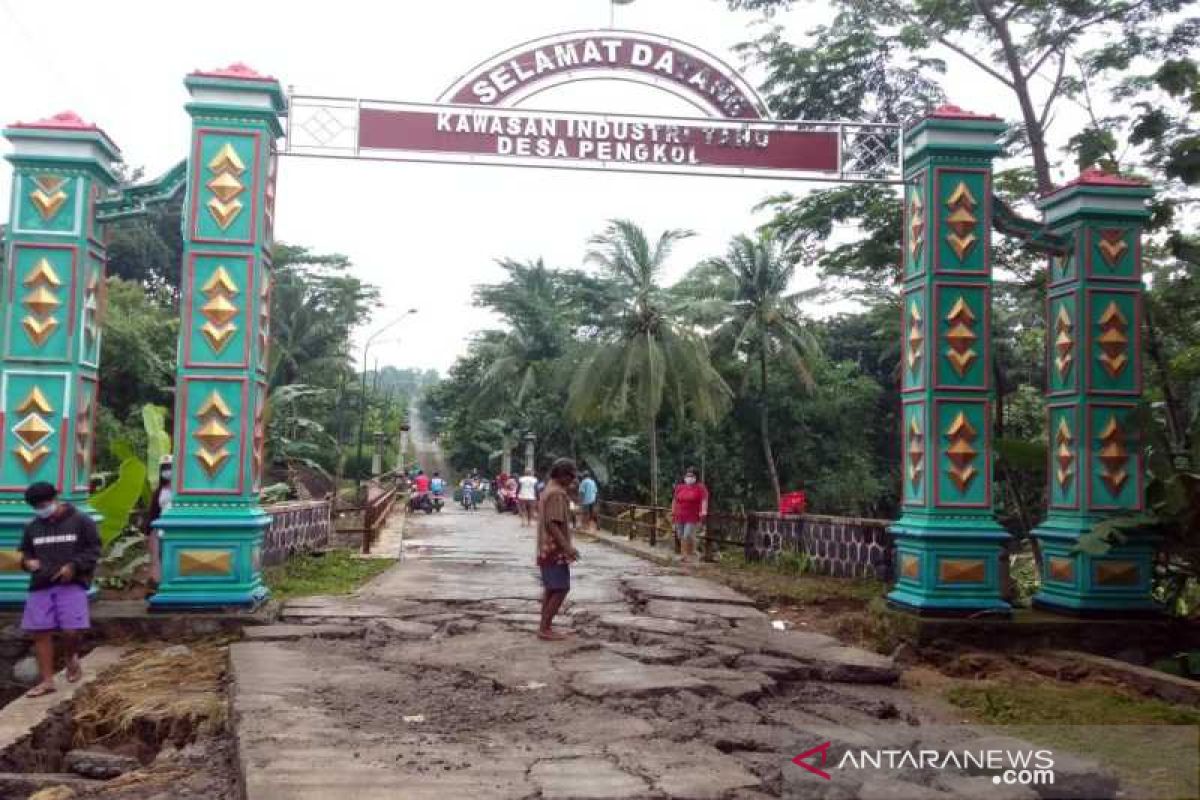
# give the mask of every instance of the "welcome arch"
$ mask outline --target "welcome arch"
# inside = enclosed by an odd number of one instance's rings
[[[683,41],[635,31],[599,29],[563,33],[531,40],[484,60],[456,80],[438,99],[443,103],[513,108],[558,85],[589,80],[623,80],[658,88],[684,100],[709,117],[758,120],[770,119],[766,103],[736,70],[712,54]]]
[[[192,132],[187,161],[150,184],[116,192],[113,166],[121,154],[104,132],[69,113],[4,130],[13,148],[13,200],[5,243],[5,308],[0,356],[0,601],[21,602],[26,581],[16,549],[27,514],[19,495],[30,480],[51,480],[69,499],[84,503],[91,468],[105,253],[100,224],[185,192],[180,343],[175,414],[176,502],[163,518],[163,581],[153,607],[252,605],[264,599],[259,553],[267,517],[257,503],[262,471],[276,171],[281,155],[889,183],[903,185],[902,518],[892,527],[897,553],[893,603],[927,614],[1008,613],[1003,597],[1006,536],[992,512],[991,232],[998,229],[1049,255],[1047,391],[1052,442],[1048,475],[1049,517],[1035,533],[1043,548],[1041,605],[1073,613],[1149,611],[1154,542],[1135,540],[1097,556],[1074,546],[1093,523],[1115,512],[1141,508],[1143,475],[1135,409],[1141,395],[1141,235],[1151,191],[1143,184],[1090,171],[1042,201],[1043,221],[1022,220],[992,196],[992,166],[1005,125],[1000,119],[943,106],[904,132],[894,125],[770,120],[760,97],[717,58],[675,40],[624,31],[581,31],[527,42],[482,62],[451,85],[440,105],[284,94],[278,81],[240,64],[186,76]],[[610,77],[635,80],[685,98],[707,114],[701,118],[571,113],[514,108],[554,85]]]

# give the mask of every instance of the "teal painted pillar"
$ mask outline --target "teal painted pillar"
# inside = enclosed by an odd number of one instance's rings
[[[63,499],[98,518],[87,502],[92,462],[106,259],[104,244],[95,228],[95,206],[100,193],[116,184],[112,165],[121,159],[118,149],[104,132],[69,111],[35,123],[15,123],[2,132],[13,148],[7,157],[13,167],[10,213],[5,243],[3,349],[0,359],[0,605],[23,603],[29,578],[21,569],[18,545],[31,512],[22,497],[26,485],[37,480],[55,484]]]
[[[192,119],[185,202],[180,335],[175,402],[175,502],[157,524],[162,536],[163,582],[150,602],[152,608],[253,606],[268,596],[260,572],[261,540],[269,519],[258,504],[264,439],[263,414],[266,398],[267,362],[276,147],[285,102],[278,82],[236,64],[228,69],[190,74],[184,82],[192,98],[186,108]]]
[[[896,544],[896,582],[888,597],[892,604],[921,614],[954,615],[983,611],[1010,612],[1002,591],[1004,546],[1009,537],[994,519],[992,483],[992,409],[994,393],[990,325],[991,289],[992,161],[999,151],[998,138],[1006,127],[1000,119],[975,115],[947,105],[916,124],[906,135],[902,371],[903,515],[891,528]]]
[[[1113,512],[1141,510],[1144,498],[1142,448],[1136,413],[1142,392],[1141,335],[1141,233],[1149,214],[1146,201],[1154,194],[1146,184],[1092,170],[1039,202],[1048,227],[1072,241],[1071,254],[1050,264],[1047,306],[1047,394],[1050,461],[1048,468],[1049,516],[1034,532],[1042,553],[1041,591],[1033,599],[1038,606],[1073,614],[1154,613],[1159,608],[1151,599],[1152,568],[1157,542],[1149,537],[1134,538],[1098,556],[1076,550],[1079,537]]]

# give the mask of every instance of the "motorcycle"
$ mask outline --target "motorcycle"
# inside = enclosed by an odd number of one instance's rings
[[[460,501],[463,509],[469,511],[478,510],[477,490],[469,486],[465,486],[462,488]]]
[[[519,506],[516,495],[503,488],[495,496],[495,506],[497,513],[519,513]]]
[[[410,499],[408,505],[408,511],[413,512],[422,511],[427,514],[432,514],[435,509],[435,505],[432,496],[428,491],[422,493],[414,494]]]

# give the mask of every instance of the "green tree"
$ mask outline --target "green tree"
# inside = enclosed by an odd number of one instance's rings
[[[1098,58],[1093,46],[1096,41],[1121,41],[1132,44],[1138,55],[1148,55],[1147,43],[1163,25],[1162,18],[1188,6],[1191,0],[1055,0],[951,0],[937,4],[923,0],[837,0],[834,24],[813,30],[818,47],[794,49],[794,58],[786,59],[785,43],[763,40],[765,54],[780,57],[778,63],[760,55],[772,72],[766,87],[777,97],[783,90],[772,90],[772,78],[784,85],[791,96],[803,96],[800,84],[823,81],[821,70],[800,71],[793,66],[797,58],[821,61],[842,67],[853,66],[865,50],[883,61],[882,67],[845,73],[860,90],[841,90],[841,96],[852,95],[847,110],[856,104],[884,109],[896,93],[891,81],[878,79],[907,61],[916,65],[915,74],[927,79],[946,65],[930,56],[940,46],[960,56],[978,73],[980,80],[1012,95],[1020,110],[1020,128],[1014,131],[1014,142],[1027,151],[1038,191],[1047,192],[1054,187],[1048,131],[1053,122],[1055,106],[1063,100],[1079,98],[1085,90],[1084,77],[1093,77],[1117,64],[1111,59]],[[794,0],[729,0],[730,7],[772,9],[791,6]],[[854,46],[866,36],[874,47]],[[829,56],[813,55],[813,50],[824,50]],[[1082,65],[1082,74],[1071,74]]]
[[[781,359],[804,390],[813,388],[812,363],[818,352],[818,344],[797,306],[802,294],[789,291],[795,272],[795,260],[786,255],[780,240],[765,233],[753,238],[742,235],[735,237],[724,257],[710,259],[697,268],[696,273],[711,275],[717,307],[711,309],[719,325],[712,337],[716,349],[731,354],[735,359],[744,357],[757,367],[759,431],[763,456],[777,506],[782,496],[770,432],[768,398],[768,364]]]
[[[112,450],[113,443],[121,441],[140,449],[145,437],[141,416],[143,407],[150,404],[173,409],[175,370],[179,317],[167,288],[148,289],[144,285],[114,277],[106,280],[105,287],[99,398],[94,467],[96,471],[116,470],[122,460]]]
[[[367,321],[378,302],[378,289],[352,275],[352,262],[342,254],[316,254],[306,247],[277,243],[273,251],[271,310],[271,348],[270,387],[299,383],[333,386],[341,369],[349,368],[348,346],[353,329]]]
[[[476,401],[479,408],[488,408],[503,415],[520,416],[521,408],[538,393],[555,390],[553,365],[562,354],[570,339],[571,329],[568,317],[572,308],[570,292],[561,279],[561,273],[547,268],[542,260],[522,262],[511,259],[500,259],[497,264],[506,272],[506,279],[500,283],[476,286],[474,304],[490,309],[500,315],[507,325],[508,330],[480,340],[478,345],[486,365],[480,377]],[[511,422],[529,422],[513,418]]]
[[[570,385],[568,410],[576,420],[609,416],[621,417],[631,412],[639,420],[648,437],[651,503],[657,506],[659,489],[658,422],[666,399],[678,417],[692,417],[712,423],[728,404],[731,392],[712,365],[704,341],[680,323],[678,307],[657,281],[676,242],[693,234],[683,230],[667,230],[652,245],[643,230],[630,220],[613,219],[603,233],[591,238],[587,261],[596,264],[612,283],[621,311],[593,337],[591,352],[580,363]]]
[[[107,257],[106,272],[110,276],[141,284],[157,294],[163,292],[177,303],[179,297],[184,225],[182,220],[183,200],[182,195],[167,203],[150,207],[143,214],[107,224],[105,228]],[[144,168],[118,164],[116,168],[120,189],[127,189],[139,183],[144,178]]]

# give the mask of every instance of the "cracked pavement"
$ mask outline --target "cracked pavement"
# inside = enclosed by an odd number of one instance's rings
[[[827,784],[791,763],[791,757],[827,740],[843,747],[890,742],[902,747],[919,741],[924,712],[895,683],[899,673],[888,658],[850,647],[821,634],[776,630],[749,599],[726,587],[659,566],[585,539],[561,623],[577,632],[569,641],[545,642],[534,637],[540,588],[533,562],[533,532],[510,515],[449,509],[439,515],[409,518],[402,561],[352,596],[307,598],[287,603],[280,625],[247,630],[247,640],[232,646],[233,698],[239,753],[249,800],[484,798],[679,798],[854,797],[858,789]],[[905,780],[899,783],[930,797],[953,797],[955,793]]]

